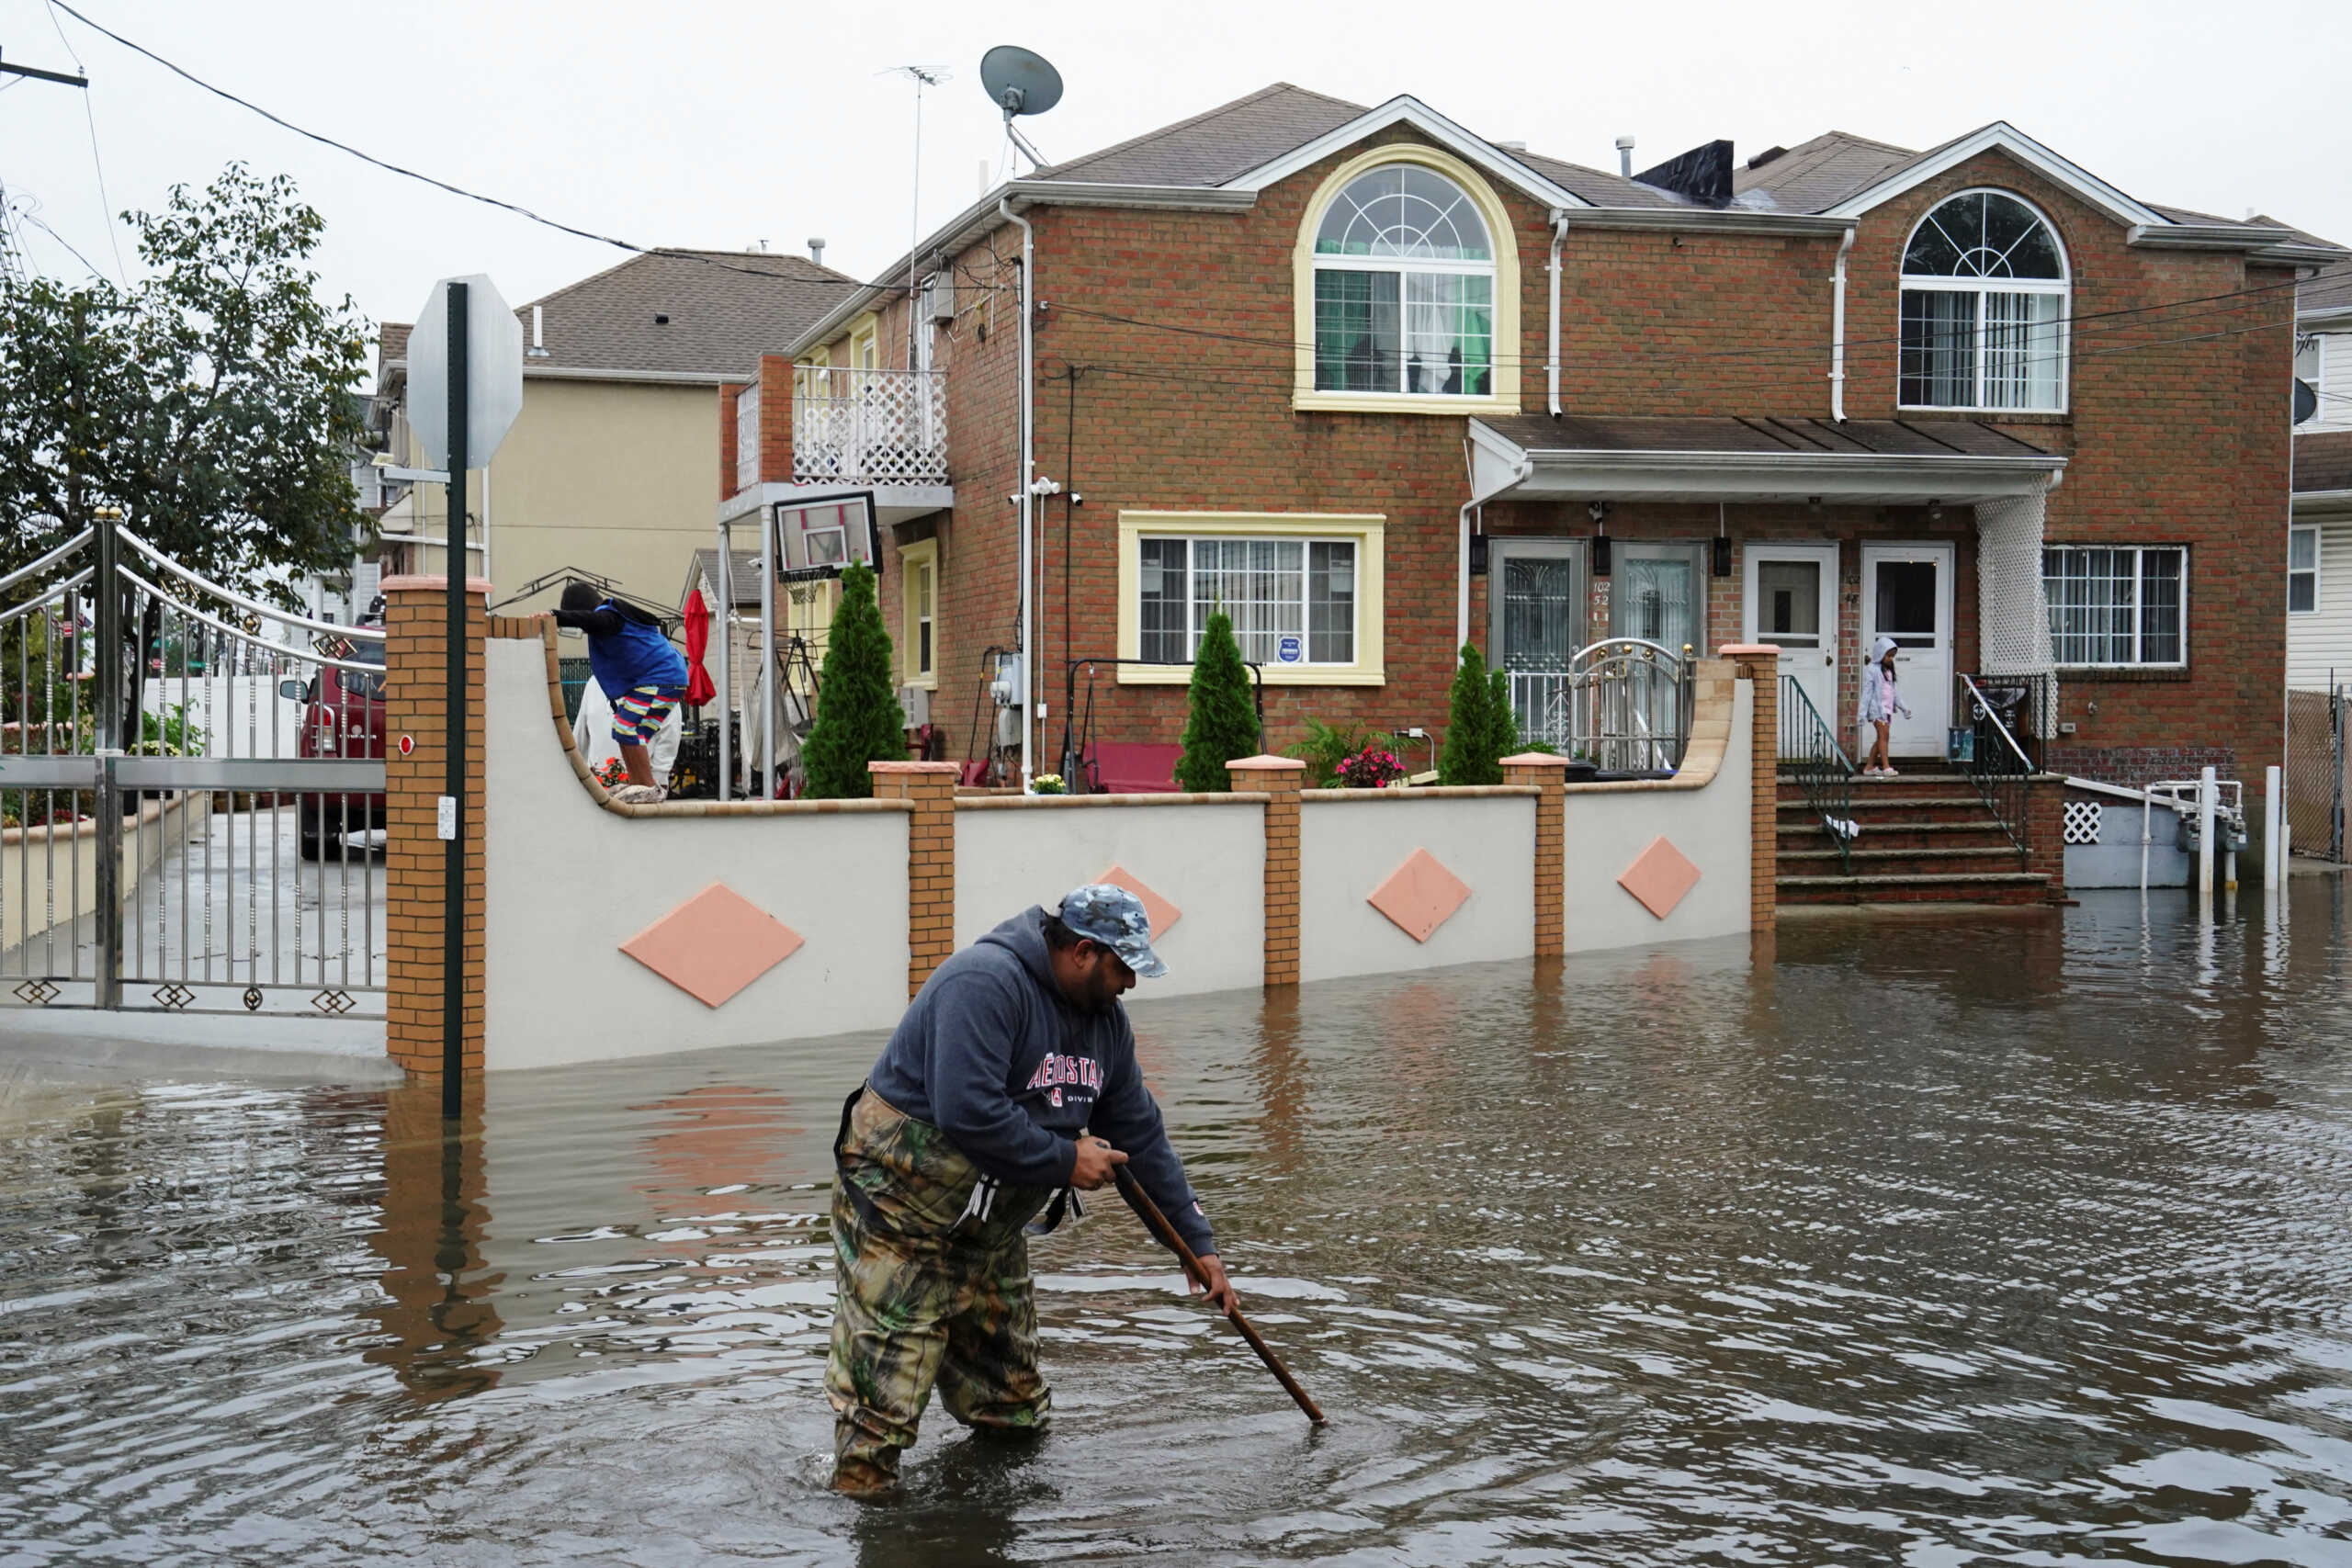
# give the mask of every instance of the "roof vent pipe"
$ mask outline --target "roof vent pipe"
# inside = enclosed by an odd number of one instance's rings
[[[1614,145],[1619,154],[1621,176],[1631,178],[1633,174],[1633,153],[1636,144],[1635,138],[1631,135],[1620,135],[1615,140]]]
[[[543,306],[535,303],[532,307],[532,342],[529,353],[529,357],[546,357],[549,352],[544,347]]]
[[[821,265],[823,254],[827,242],[823,237],[810,237],[807,242],[810,259],[814,264]]]

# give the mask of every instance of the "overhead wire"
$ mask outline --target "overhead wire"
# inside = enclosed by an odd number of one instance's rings
[[[123,260],[115,229],[118,221],[107,189],[89,90],[85,86],[80,92],[101,206],[101,214],[119,279],[127,289],[130,286],[129,273]],[[74,62],[76,73],[87,77],[86,66],[74,49],[56,16],[56,0],[50,0],[46,13],[63,47]]]

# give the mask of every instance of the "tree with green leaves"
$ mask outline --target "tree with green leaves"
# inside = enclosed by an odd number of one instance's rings
[[[867,798],[873,794],[869,761],[904,761],[906,720],[895,689],[893,647],[878,608],[875,573],[864,564],[852,564],[844,573],[820,679],[816,718],[802,749],[807,796],[816,798]]]
[[[1509,671],[1493,668],[1489,672],[1489,746],[1498,764],[1499,777],[1499,760],[1517,754],[1521,749],[1518,717],[1511,700]]]
[[[1190,685],[1188,719],[1182,737],[1182,751],[1176,767],[1176,783],[1187,792],[1208,793],[1230,791],[1227,761],[1258,754],[1261,738],[1247,671],[1227,615],[1219,609],[1210,615],[1195,659]]]
[[[1485,785],[1501,783],[1496,719],[1496,681],[1508,681],[1498,671],[1492,681],[1483,656],[1475,645],[1465,643],[1461,649],[1460,661],[1451,688],[1449,719],[1439,763],[1440,782],[1445,785]],[[1507,683],[1503,693],[1503,706],[1508,707]]]
[[[176,186],[162,213],[127,213],[147,275],[129,288],[97,278],[75,286],[0,266],[0,566],[18,566],[70,538],[102,507],[119,508],[128,531],[224,587],[293,606],[292,576],[347,567],[366,523],[348,470],[367,428],[358,386],[366,371],[368,328],[350,299],[326,303],[305,260],[319,247],[324,222],[285,175],[265,180],[233,164],[202,193]],[[161,608],[127,588],[122,626],[132,647],[153,646]]]

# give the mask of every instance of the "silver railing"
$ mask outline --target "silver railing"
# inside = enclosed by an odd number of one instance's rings
[[[1509,671],[1511,705],[1522,741],[1544,743],[1570,758],[1588,760],[1605,771],[1670,770],[1679,767],[1688,742],[1693,698],[1691,649],[1686,646],[1680,654],[1644,638],[1607,638],[1577,652],[1564,671]]]
[[[126,532],[97,539],[86,532],[0,581],[0,1005],[237,1012],[381,1013],[386,947],[379,852],[384,828],[383,631],[322,622],[214,584]]]
[[[793,401],[793,476],[798,483],[943,484],[948,482],[945,375],[939,371],[830,368],[806,366],[795,367],[802,379]]]

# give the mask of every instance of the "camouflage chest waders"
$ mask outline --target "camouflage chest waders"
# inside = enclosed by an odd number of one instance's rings
[[[1053,1189],[1004,1187],[988,1179],[938,1129],[898,1111],[864,1088],[846,1105],[835,1148],[837,1173],[831,1213],[838,1302],[824,1382],[836,1415],[837,1483],[864,1488],[894,1479],[900,1451],[912,1445],[934,1383],[949,1414],[977,1429],[1041,1429],[1050,1412],[1050,1393],[1037,1369],[1035,1303],[1023,1228],[1053,1195]]]

